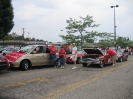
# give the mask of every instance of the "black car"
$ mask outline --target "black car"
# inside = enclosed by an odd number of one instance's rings
[[[9,68],[10,66],[8,62],[4,57],[0,55],[0,70],[3,70]]]

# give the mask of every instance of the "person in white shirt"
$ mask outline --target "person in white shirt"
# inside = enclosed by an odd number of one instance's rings
[[[76,66],[77,54],[77,48],[74,42],[72,45],[72,59],[74,62],[74,67],[71,69],[76,69],[77,67]]]

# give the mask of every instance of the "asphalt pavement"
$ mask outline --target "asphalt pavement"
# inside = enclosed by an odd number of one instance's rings
[[[97,66],[83,67],[81,63],[77,65],[77,69],[73,70],[72,71],[73,64],[68,64],[65,69],[57,68],[56,69],[52,66],[35,67],[26,71],[22,71],[18,69],[11,69],[0,72],[0,99],[133,99],[133,69],[133,56],[129,56],[129,57],[128,61],[121,62],[117,62],[117,63],[114,67],[110,65],[105,66],[104,68],[100,68]]]

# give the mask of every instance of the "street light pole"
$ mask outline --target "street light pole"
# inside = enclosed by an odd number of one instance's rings
[[[63,43],[63,37],[61,42]],[[65,30],[61,30],[59,31],[63,31]]]
[[[29,39],[29,34],[31,33],[27,32],[28,36]]]
[[[120,7],[117,5],[115,6],[111,6],[111,8],[114,8],[114,45],[116,48],[116,29],[115,16],[115,7]]]

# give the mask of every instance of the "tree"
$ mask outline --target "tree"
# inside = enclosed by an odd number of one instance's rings
[[[14,18],[13,9],[11,2],[11,0],[0,0],[0,39],[3,39],[4,42],[4,39],[12,29],[14,25],[13,18]]]
[[[124,37],[118,37],[117,40],[116,44],[117,42],[117,46],[121,46],[122,48],[126,48],[128,46],[132,46],[132,44],[130,40],[128,39],[130,38]]]
[[[108,46],[113,46],[114,44],[114,33],[110,33],[105,32],[101,33],[98,33],[97,36],[99,39],[98,45],[101,46],[108,47],[106,46],[110,47]],[[112,34],[113,34],[113,35],[112,36]]]
[[[97,27],[100,25],[98,24],[94,24],[95,22],[92,18],[94,17],[87,15],[85,18],[81,17],[79,18],[82,20],[76,21],[76,20],[71,18],[68,20],[66,20],[66,23],[68,23],[68,26],[66,27],[67,31],[67,33],[70,33],[68,34],[79,32],[80,33],[80,37],[81,43],[80,41],[81,45],[81,49],[82,49],[82,45],[84,37],[83,39],[83,37],[87,35],[87,36],[91,36],[89,35],[93,36],[90,34],[93,32],[89,32],[85,29],[92,27]],[[88,37],[91,38],[93,37]]]

